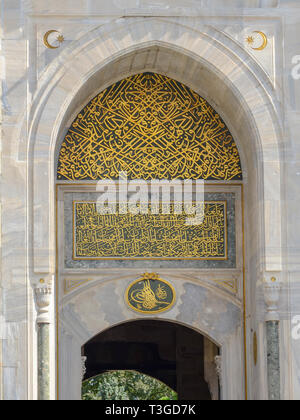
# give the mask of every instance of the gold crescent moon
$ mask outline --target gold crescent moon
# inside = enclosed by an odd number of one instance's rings
[[[255,47],[257,48],[252,47],[253,50],[261,51],[265,49],[266,48],[268,44],[268,40],[266,35],[264,35],[266,34],[260,31],[253,31],[258,34],[262,37],[263,41],[262,45],[259,47]]]
[[[59,31],[55,30],[50,30],[46,32],[43,39],[44,40],[44,44],[47,48],[52,49],[56,49],[60,47],[58,46],[54,46],[49,43],[49,36],[53,33],[59,33]]]

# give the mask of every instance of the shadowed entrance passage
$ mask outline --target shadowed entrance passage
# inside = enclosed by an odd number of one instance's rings
[[[87,357],[85,380],[107,371],[124,370],[134,370],[146,374],[163,382],[178,393],[179,400],[204,400],[219,399],[219,386],[214,357],[218,355],[219,350],[216,345],[200,334],[189,328],[170,322],[154,320],[140,320],[126,323],[112,328],[98,335],[83,346],[83,355]]]

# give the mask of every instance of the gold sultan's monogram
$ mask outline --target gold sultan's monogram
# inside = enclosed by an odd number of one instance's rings
[[[227,259],[227,239],[226,202],[204,202],[204,218],[202,223],[198,225],[186,225],[187,214],[174,214],[174,203],[170,207],[170,214],[151,214],[150,209],[148,214],[102,214],[97,211],[97,204],[93,202],[73,202],[74,221],[74,242],[73,255],[74,259],[107,259],[111,258],[124,259],[156,259]]]
[[[169,283],[162,279],[155,273],[150,274],[146,272],[143,277],[132,283],[128,288],[126,294],[126,299],[129,306],[136,311],[146,313],[153,313],[162,312],[170,308],[174,304],[176,296],[174,288]]]
[[[160,304],[168,306],[171,302],[164,301],[167,296],[164,286],[159,285],[155,294],[150,285],[150,280],[145,280],[141,289],[132,291],[130,295],[131,300],[136,303],[138,307],[147,310],[153,310],[156,306]]]
[[[57,175],[59,180],[85,180],[118,179],[120,172],[126,172],[129,179],[169,179],[242,180],[242,172],[238,150],[230,133],[222,119],[206,100],[184,85],[163,75],[148,73],[144,73],[129,77],[111,86],[95,97],[81,112],[71,126],[62,144],[59,157]]]

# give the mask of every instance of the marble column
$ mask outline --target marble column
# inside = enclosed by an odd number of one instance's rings
[[[267,352],[268,396],[269,400],[281,400],[281,390],[280,359],[279,330],[279,319],[278,306],[280,295],[281,285],[275,276],[272,276],[264,282],[264,295],[266,306],[266,314],[265,318],[266,322]]]
[[[50,286],[46,286],[44,287],[39,287],[35,289],[36,302],[38,311],[37,319],[38,333],[38,400],[50,400],[50,352],[49,341],[50,319],[50,315],[49,311],[51,299],[51,295],[52,291]]]

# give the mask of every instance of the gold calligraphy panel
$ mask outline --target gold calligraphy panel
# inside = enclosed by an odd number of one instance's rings
[[[74,201],[73,206],[74,233],[73,250],[73,259],[161,259],[165,260],[176,259],[204,259],[223,260],[227,259],[227,227],[226,202],[204,202],[204,216],[201,224],[189,225],[185,222],[190,215],[174,213],[174,204],[172,204],[170,214],[151,214],[149,206],[149,214],[102,214],[97,211],[97,206],[95,202],[84,202]]]
[[[118,179],[120,172],[126,172],[129,179],[173,179],[242,180],[242,170],[238,151],[230,132],[221,118],[208,102],[186,86],[165,76],[152,73],[144,73],[129,77],[109,87],[93,99],[76,118],[69,130],[62,144],[58,162],[57,177],[61,180],[83,180]]]

